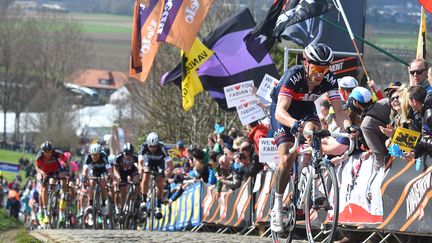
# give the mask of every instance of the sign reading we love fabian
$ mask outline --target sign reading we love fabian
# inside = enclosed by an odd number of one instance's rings
[[[266,101],[271,103],[272,101],[271,96],[270,96],[272,91],[274,88],[279,82],[279,80],[267,74],[266,74],[263,79],[256,93],[256,94],[266,100]]]
[[[259,162],[267,162],[265,163],[277,162],[279,161],[279,157],[277,148],[275,140],[272,138],[260,138],[259,143]]]
[[[256,100],[249,101],[245,101],[239,106],[237,106],[237,111],[242,124],[244,126],[253,122],[261,119],[265,117],[266,117],[266,115],[264,111],[258,104],[258,99],[254,99]]]
[[[251,101],[255,99],[253,92],[254,84],[252,80],[248,81],[224,87],[224,92],[227,103],[228,108],[237,107],[241,105],[245,102]]]

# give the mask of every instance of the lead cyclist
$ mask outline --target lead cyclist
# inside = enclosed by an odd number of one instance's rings
[[[279,233],[283,231],[283,213],[282,205],[283,195],[290,178],[290,170],[298,152],[288,153],[294,142],[294,135],[303,131],[303,128],[310,130],[320,130],[321,126],[314,102],[323,94],[327,93],[336,116],[336,121],[341,128],[347,128],[351,126],[351,122],[347,114],[342,110],[341,99],[338,89],[338,83],[332,72],[329,70],[330,64],[334,57],[331,48],[324,44],[320,43],[308,45],[304,50],[303,55],[303,61],[302,65],[296,65],[287,70],[279,83],[274,89],[272,93],[272,103],[270,107],[271,122],[274,138],[277,144],[280,161],[276,170],[274,186],[275,196],[274,204],[270,214],[271,218],[271,230]],[[307,135],[306,140],[309,145],[311,142],[311,137]]]

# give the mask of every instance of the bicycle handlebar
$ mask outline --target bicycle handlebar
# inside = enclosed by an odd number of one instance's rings
[[[354,140],[349,137],[350,134],[348,133],[332,132],[325,130],[314,131],[310,130],[303,130],[303,133],[298,133],[296,137],[295,136],[295,141],[293,146],[289,151],[289,153],[293,153],[299,147],[300,143],[301,135],[310,135],[315,137],[319,137],[321,138],[330,136],[336,138],[340,137],[349,138],[350,142],[350,144],[348,150],[343,153],[344,157],[349,155],[350,154],[351,154],[354,149]]]

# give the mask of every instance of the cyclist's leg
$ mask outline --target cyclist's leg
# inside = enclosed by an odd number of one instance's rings
[[[163,176],[158,175],[155,179],[156,179],[157,195],[157,203],[156,207],[160,208],[161,206],[162,201],[164,196],[164,191],[163,189],[165,180]]]
[[[119,186],[120,193],[119,194],[119,198],[118,202],[119,202],[118,206],[120,209],[123,208],[126,198],[128,189],[127,182],[127,176],[129,175],[122,170],[120,172]]]
[[[132,178],[135,183],[139,182],[140,177],[138,173],[138,171],[136,171],[132,173]],[[135,188],[135,195],[139,195],[140,189],[137,185]]]
[[[145,162],[144,161],[142,178],[140,186],[141,186],[142,202],[145,203],[146,201],[147,196],[150,182],[150,176],[151,178],[150,172],[150,168],[148,162]]]

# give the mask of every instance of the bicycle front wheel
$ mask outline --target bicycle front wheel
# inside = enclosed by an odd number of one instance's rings
[[[330,162],[322,161],[317,169],[317,171],[311,170],[307,180],[306,189],[305,209],[306,231],[308,242],[332,242],[337,234],[339,206],[339,190],[335,170],[333,166]]]

